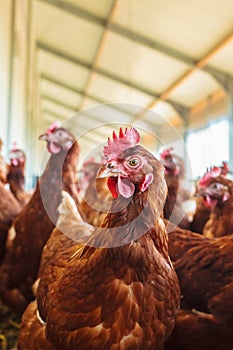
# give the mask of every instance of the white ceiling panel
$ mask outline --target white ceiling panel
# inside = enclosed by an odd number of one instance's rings
[[[145,109],[143,112],[143,122],[145,122],[150,126],[157,125],[155,126],[165,125],[170,123],[175,119],[180,117],[176,111],[168,104],[163,102],[158,102],[155,107],[154,107],[150,109]]]
[[[100,67],[126,79],[133,83],[135,83],[152,91],[159,93],[163,91],[176,79],[186,71],[190,66],[143,45],[134,42],[117,34],[109,33],[108,42],[100,60]]]
[[[230,43],[227,45],[214,56],[210,61],[210,65],[221,70],[226,73],[229,74],[233,75],[233,38]]]
[[[158,102],[154,108],[152,110],[156,115],[156,119],[160,117],[159,116],[161,117],[161,121],[164,121],[164,123],[170,122],[177,118],[181,119],[181,118],[176,110],[169,104],[165,102]]]
[[[125,0],[120,2],[119,10],[115,18],[116,23],[132,31],[139,33],[156,41],[194,57],[199,58],[211,49],[228,34],[232,31],[233,15],[233,4],[232,0],[225,0],[221,1],[215,0],[207,0],[203,1],[199,0],[174,0],[169,2],[162,0],[147,0],[143,1],[139,0]]]
[[[74,114],[75,113],[72,109],[66,108],[63,106],[51,101],[47,99],[43,98],[42,100],[41,107],[42,105],[42,110],[48,110],[54,112],[55,114],[63,116],[64,119],[68,118]]]
[[[144,106],[150,102],[152,98],[145,94],[141,93],[136,90],[119,83],[115,82],[112,80],[102,76],[97,73],[90,89],[90,93],[99,98],[108,102],[118,103],[131,103]]]
[[[100,17],[105,18],[107,17],[111,8],[112,4],[112,0],[103,0],[99,1],[93,0],[64,0],[65,3],[71,4],[89,12]]]
[[[176,101],[189,107],[191,107],[198,103],[220,89],[220,85],[208,74],[201,71],[197,70],[190,76],[188,80],[185,81],[175,89],[173,93],[171,93],[170,99]]]
[[[124,111],[121,107],[121,105],[115,104],[102,104],[104,105],[99,105],[95,107],[89,108],[89,109],[85,111],[90,118],[93,118],[93,120],[96,120],[105,124],[108,126],[109,123],[130,123],[132,120],[132,115]]]
[[[97,24],[89,22],[78,17],[61,10],[55,6],[52,6],[43,2],[35,1],[34,4],[34,13],[36,34],[39,41],[63,51],[87,62],[91,62],[95,54],[102,34],[103,28]]]
[[[71,116],[66,122],[76,134],[88,132],[81,140],[88,153],[97,143],[106,141],[113,128],[123,126],[127,123],[134,123],[144,131],[143,141],[153,148],[157,141],[153,141],[148,133],[155,135],[167,124],[171,134],[174,128],[182,126],[184,121],[174,108],[166,100],[173,101],[189,109],[222,88],[210,75],[204,72],[205,67],[181,79],[195,62],[207,55],[206,64],[224,73],[233,74],[233,43],[218,46],[232,30],[233,16],[233,0],[205,0],[175,0],[167,2],[162,0],[119,0],[110,21],[108,17],[115,1],[111,0],[47,0],[33,0],[33,23],[35,35],[35,48],[37,48],[38,76],[41,82],[39,87],[42,113],[38,126],[44,120],[50,121]],[[72,109],[77,111],[81,107],[83,111],[74,115]],[[164,98],[164,102],[156,100],[160,94]],[[149,112],[143,113],[150,105],[154,106]],[[210,52],[217,47],[216,52]],[[100,124],[104,125],[96,128]]]
[[[85,103],[83,107],[83,111],[84,110],[91,108],[95,106],[97,106],[101,103],[95,100],[96,99],[89,98],[85,98]]]
[[[55,84],[43,79],[41,82],[40,87],[41,95],[45,95],[57,100],[64,102],[74,107],[77,106],[77,110],[81,100],[81,95],[79,95],[59,85]]]
[[[50,76],[56,78],[54,79],[62,80],[65,84],[82,89],[83,89],[85,85],[89,75],[89,70],[88,70],[77,65],[69,62],[66,60],[48,53],[42,50],[39,50],[39,69],[42,74]]]

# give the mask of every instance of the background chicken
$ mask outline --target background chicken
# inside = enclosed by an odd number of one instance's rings
[[[7,233],[11,225],[13,220],[19,213],[21,209],[19,204],[16,200],[13,195],[5,186],[7,175],[7,166],[5,162],[4,158],[1,153],[2,149],[2,141],[0,138],[0,265],[2,261],[5,254],[5,249],[6,243]]]
[[[164,167],[165,171],[165,178],[167,183],[168,189],[168,193],[165,204],[164,209],[164,217],[175,224],[181,227],[185,228],[189,228],[189,223],[188,218],[182,207],[182,203],[190,198],[190,193],[182,187],[182,181],[184,177],[184,163],[182,159],[176,155],[171,153],[172,148],[163,151],[160,155],[160,159]]]
[[[210,239],[198,234],[193,233],[189,231],[174,227],[173,231],[169,233],[169,252],[179,279],[181,291],[181,305],[182,309],[177,316],[176,326],[166,349],[194,349],[194,343],[198,348],[207,350],[214,349],[231,349],[233,345],[232,336],[228,334],[230,330],[229,326],[233,320],[233,267],[232,261],[233,247],[233,235]],[[208,315],[199,314],[200,311]],[[184,334],[188,336],[184,340]],[[193,308],[198,311],[193,312]]]
[[[222,323],[217,320],[213,315],[202,313],[194,311],[180,310],[176,318],[176,325],[174,330],[172,334],[169,338],[165,346],[165,350],[228,350],[232,349],[233,341],[232,324],[228,323]]]
[[[111,206],[112,196],[108,188],[106,178],[97,178],[97,174],[101,166],[101,164],[97,162],[93,158],[85,162],[81,170],[83,176],[78,180],[79,189],[83,191],[80,202],[79,209],[83,219],[87,222],[96,227],[101,225],[105,218],[105,217]]]
[[[207,237],[217,237],[233,233],[233,219],[232,215],[233,207],[233,182],[221,174],[221,168],[217,167],[213,167],[209,172],[207,172],[199,182],[196,190],[197,194],[203,197],[204,205],[210,208],[210,214],[208,219],[203,229],[203,234]]]
[[[10,157],[10,164],[8,167],[7,182],[9,183],[11,191],[21,206],[22,208],[27,204],[31,197],[31,194],[27,193],[25,190],[25,172],[26,156],[23,150],[22,150],[18,148],[14,145],[15,146],[11,149],[9,157]]]
[[[32,349],[36,349],[28,343],[35,331],[38,336],[37,341],[37,348],[42,350],[45,340],[50,341],[50,349],[85,349],[163,349],[164,343],[174,327],[174,319],[179,303],[179,288],[177,279],[168,255],[167,236],[164,224],[160,217],[162,214],[166,196],[166,184],[161,163],[151,154],[139,145],[140,136],[134,128],[124,132],[120,129],[119,137],[113,132],[113,138],[104,149],[106,163],[99,173],[108,178],[108,186],[114,198],[111,209],[101,227],[95,229],[87,246],[76,244],[66,250],[64,259],[62,254],[56,254],[54,264],[60,267],[54,281],[46,267],[40,276],[40,281],[37,291],[38,314],[35,302],[28,307],[24,315],[19,338],[18,349]],[[39,289],[44,278],[51,281],[46,295]]]
[[[196,207],[194,215],[190,224],[190,229],[194,232],[199,233],[203,233],[203,230],[205,225],[209,218],[211,210],[211,208],[207,203],[202,196],[198,195],[198,188],[196,194],[193,199],[194,199],[196,203]],[[222,176],[227,176],[230,170],[229,169],[227,162],[223,161],[221,166],[219,167]]]
[[[7,233],[15,217],[20,213],[21,209],[20,205],[19,204],[13,195],[10,191],[6,189],[5,185],[0,181],[0,265],[2,261],[5,254],[6,245]]]
[[[14,221],[8,235],[7,248],[7,252],[0,269],[0,277],[1,281],[0,290],[1,297],[6,304],[16,311],[22,313],[29,301],[33,299],[33,295],[31,287],[36,278],[38,271],[42,249],[53,229],[58,216],[57,208],[61,200],[61,191],[63,187],[68,193],[76,195],[71,191],[76,190],[73,180],[76,173],[76,169],[79,153],[79,147],[72,134],[67,130],[60,127],[55,123],[39,138],[47,141],[47,147],[51,156],[44,171],[37,184],[35,191],[27,205]]]
[[[7,165],[4,158],[2,154],[3,144],[3,142],[1,138],[0,139],[0,180],[2,183],[6,183],[7,171]]]
[[[40,289],[44,288],[45,292],[43,293],[46,297],[48,286],[56,279],[54,276],[59,274],[57,272],[61,266],[56,266],[56,256],[60,256],[62,253],[64,262],[65,262],[64,255],[67,249],[68,248],[78,243],[86,243],[95,228],[93,227],[82,220],[77,209],[76,203],[70,195],[66,192],[62,190],[62,201],[58,208],[59,216],[55,227],[43,249],[38,278],[34,285],[34,293],[36,296],[37,290],[37,286],[39,282],[41,276],[46,268],[50,270],[51,274],[47,273],[40,285]],[[52,276],[54,277],[50,280],[45,279]]]

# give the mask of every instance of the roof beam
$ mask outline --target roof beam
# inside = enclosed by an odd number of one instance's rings
[[[225,46],[231,41],[233,40],[233,34],[231,33],[219,43],[201,59],[193,66],[188,70],[173,83],[164,92],[147,106],[148,109],[154,108],[159,102],[164,101],[168,101],[169,96],[181,85],[188,79],[198,70],[204,68],[212,58],[213,57]],[[141,119],[143,119],[145,112],[143,112],[137,116],[136,120]]]
[[[107,29],[108,25],[112,22],[116,13],[118,5],[119,5],[119,0],[113,0],[113,3],[106,22],[105,29],[104,29],[94,58],[92,64],[90,73],[85,87],[82,101],[80,105],[80,109],[83,109],[85,105],[85,101],[88,96],[92,83],[94,78],[95,72],[98,66],[107,42],[109,32]]]
[[[45,74],[41,74],[41,79],[43,79],[56,85],[60,86],[65,89],[70,90],[70,91],[81,95],[82,94],[82,90],[78,89],[66,84],[63,82]],[[185,107],[178,105],[174,102],[173,103],[174,107],[180,115],[183,120],[184,124],[186,124],[186,117],[189,113],[189,109]],[[126,110],[119,108],[116,104],[112,105],[110,102],[111,109],[112,108],[122,113],[127,114],[132,117],[135,118],[135,114],[130,113]],[[107,104],[107,102],[103,100],[102,100],[97,97],[93,95],[89,95],[89,98],[96,101],[97,103],[102,104]],[[48,97],[50,96],[45,95],[45,98],[49,99],[53,102],[63,105],[63,101],[61,103],[53,98]],[[159,124],[155,126],[159,128]],[[75,111],[79,112],[79,109]],[[83,110],[82,113],[84,112]],[[155,125],[154,123],[153,126]]]
[[[42,113],[45,113],[55,117],[63,121],[67,120],[65,119],[67,118],[62,115],[56,112],[55,112],[48,108],[42,108]]]
[[[93,69],[93,71],[109,79],[124,85],[154,98],[160,98],[161,95],[154,92],[141,86],[141,85],[134,83],[131,82],[123,78],[97,67],[93,68],[90,64],[82,60],[64,52],[56,48],[46,44],[39,41],[37,43],[38,48],[51,54],[59,57],[65,60],[72,62],[72,63],[83,67],[90,70]],[[167,102],[172,105],[173,105],[173,101],[168,99],[167,98]],[[182,107],[186,107],[181,104],[177,103],[175,104],[178,105]]]
[[[155,96],[155,95],[152,91],[145,88],[137,84],[132,83],[123,78],[97,67],[93,68],[92,65],[87,62],[80,59],[62,51],[50,45],[38,41],[37,44],[38,48],[51,54],[61,58],[70,62],[76,65],[78,65],[89,70],[92,70],[97,73],[109,79],[129,87],[134,89],[140,91],[140,92],[150,96]]]
[[[40,77],[41,77],[42,80],[45,80],[53,84],[60,86],[65,89],[69,90],[77,94],[82,95],[83,95],[83,90],[79,89],[76,88],[70,85],[68,85],[63,82],[52,77],[42,73]],[[111,106],[112,104],[105,100],[100,99],[100,98],[95,96],[91,94],[88,94],[88,97],[93,100],[100,104],[108,104],[108,102]],[[112,106],[112,107],[120,112],[129,114],[130,116],[130,113],[120,108],[115,107],[117,106]]]
[[[67,84],[61,81],[54,78],[53,77],[43,73],[40,76],[41,79],[44,80],[45,80],[55,85],[58,85],[65,89],[69,90],[76,94],[81,95],[83,94],[83,90],[77,88]],[[98,100],[92,97],[94,99],[97,101],[99,101]]]
[[[62,102],[61,101],[51,97],[45,94],[42,94],[41,98],[48,101],[56,104],[60,106],[70,110],[74,112],[77,112],[77,108],[66,103]]]
[[[96,24],[101,26],[105,26],[106,22],[106,20],[100,17],[95,15],[88,11],[87,11],[80,7],[71,3],[58,0],[36,0],[41,2],[45,2],[43,3],[48,4],[56,7],[63,11],[64,11],[74,16],[76,16],[88,21]]]
[[[60,86],[65,89],[69,90],[75,93],[82,95],[83,93],[83,91],[79,89],[77,89],[71,86],[66,84],[63,82],[45,74],[41,74],[41,79],[45,80],[53,84]],[[88,97],[93,100],[97,102],[99,104],[108,104],[108,102],[97,97],[89,94]],[[111,107],[112,108],[122,113],[130,115],[133,117],[134,115],[125,110],[120,108],[115,105],[113,105],[110,103],[109,103]],[[51,101],[65,106],[66,105],[62,102],[60,102],[44,94],[45,98],[52,100]],[[77,113],[81,111],[76,109]]]
[[[59,0],[36,0],[56,7],[72,15],[83,19],[101,26],[106,27],[110,31],[118,34],[128,39],[160,52],[173,58],[189,65],[194,66],[197,64],[197,60],[190,56],[172,48],[165,45],[159,42],[124,28],[115,23],[111,23],[111,22],[93,14],[77,6],[70,3]],[[225,74],[222,71],[211,67],[204,66],[199,69],[202,69],[213,76],[213,72],[221,74]]]
[[[222,87],[228,94],[230,90],[230,86],[232,79],[233,81],[233,76],[229,75],[230,74],[221,73],[218,71],[217,71],[211,67],[208,67],[207,65],[206,69],[210,71],[210,73],[215,79]]]

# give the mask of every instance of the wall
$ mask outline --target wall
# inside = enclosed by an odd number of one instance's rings
[[[0,75],[1,79],[0,90],[0,121],[1,119],[0,136],[4,143],[6,149],[8,130],[8,109],[9,87],[10,60],[11,33],[11,14],[12,10],[11,1],[0,0],[0,45],[1,49],[0,54]]]
[[[3,138],[5,154],[8,152],[13,142],[17,142],[18,147],[25,150],[27,157],[27,163],[26,167],[27,173],[27,177],[29,188],[32,181],[32,174],[34,166],[35,141],[35,117],[37,106],[38,87],[36,63],[36,55],[34,38],[34,34],[32,30],[32,0],[0,0],[0,43],[1,47],[0,62],[0,74],[1,78],[0,91],[1,100],[0,105],[0,118],[1,122],[0,137]]]

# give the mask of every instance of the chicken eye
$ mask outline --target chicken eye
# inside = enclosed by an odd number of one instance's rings
[[[223,185],[219,183],[215,183],[211,186],[215,189],[220,189],[222,186]]]
[[[131,167],[137,167],[139,165],[139,161],[138,158],[133,158],[128,160],[128,165]]]

